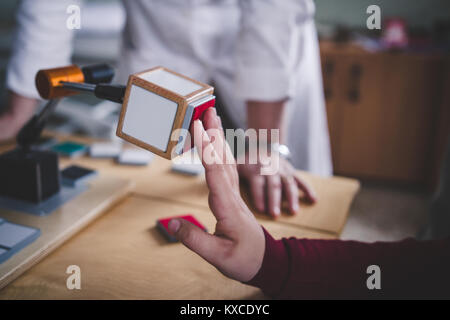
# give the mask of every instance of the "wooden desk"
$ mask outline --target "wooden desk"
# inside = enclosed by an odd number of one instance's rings
[[[112,160],[101,160],[84,157],[76,160],[61,159],[61,167],[74,163],[98,169],[101,173],[115,175],[132,180],[135,184],[134,192],[128,197],[68,241],[5,288],[0,291],[0,299],[163,299],[243,299],[264,298],[259,290],[226,278],[213,267],[181,244],[168,244],[155,228],[156,220],[163,217],[189,213],[194,214],[210,231],[214,231],[214,218],[207,206],[207,190],[203,177],[188,177],[170,172],[170,162],[157,157],[151,165],[144,167],[117,166]],[[349,206],[359,186],[358,181],[341,178],[322,179],[300,172],[315,188],[321,201],[315,206],[304,205],[295,218],[287,215],[274,221],[261,214],[257,216],[262,225],[277,238],[288,236],[325,239],[338,237],[347,217]],[[81,269],[81,290],[67,290],[66,285],[67,276],[66,270],[69,265],[78,265]],[[70,137],[81,142],[92,141]]]
[[[79,233],[69,241],[0,292],[0,299],[74,299],[127,299],[131,298],[142,299],[242,299],[263,298],[261,292],[257,289],[226,278],[213,267],[180,243],[167,243],[155,227],[157,219],[169,216],[193,213],[206,227],[210,232],[214,230],[215,220],[209,210],[196,206],[182,205],[160,200],[131,196]],[[333,237],[296,227],[284,225],[271,221],[262,221],[263,225],[276,237],[288,236],[318,238],[331,238]],[[66,285],[66,267],[75,264],[81,268],[81,290],[67,290]]]
[[[61,159],[61,166],[76,164],[97,169],[105,173],[133,180],[136,184],[134,191],[137,195],[154,197],[208,208],[208,190],[203,176],[188,176],[177,173],[171,172],[171,161],[158,157],[157,156],[149,166],[139,167],[118,165],[112,159],[94,159],[87,157],[76,159]],[[300,209],[297,215],[291,216],[285,209],[277,221],[339,236],[343,228],[353,199],[359,188],[359,182],[354,179],[339,177],[323,178],[299,171],[298,174],[314,188],[320,200],[317,204],[311,205],[304,203],[300,203]],[[251,202],[247,201],[247,203],[254,213],[263,219],[272,219],[264,214],[260,214],[252,207]],[[93,142],[89,139],[75,138],[75,141],[86,143]],[[243,187],[242,194],[244,199],[248,200],[247,191]],[[66,138],[74,140],[74,136]]]

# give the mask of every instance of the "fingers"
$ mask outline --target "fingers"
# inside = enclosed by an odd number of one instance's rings
[[[289,177],[282,177],[283,191],[288,203],[289,210],[291,214],[296,214],[299,209],[299,192],[297,184],[295,180],[292,176],[287,176]]]
[[[218,155],[218,157],[222,162],[220,163],[226,165],[226,169],[231,177],[232,177],[232,181],[235,186],[238,186],[238,177],[235,159],[230,149],[228,144],[225,139],[223,130],[221,122],[216,112],[216,108],[210,108],[205,111],[202,122],[204,126],[214,148]]]
[[[265,189],[265,178],[262,176],[257,175],[255,176],[250,177],[249,181],[251,194],[253,202],[254,205],[257,210],[261,212],[265,212],[265,195],[264,197]]]
[[[204,129],[201,121],[197,120],[193,122],[194,141],[205,169],[205,176],[207,185],[211,195],[212,195],[216,202],[217,207],[221,208],[221,210],[212,210],[215,216],[218,221],[224,218],[227,214],[227,210],[223,209],[231,202],[230,198],[233,193],[236,192],[236,188],[232,181],[233,179],[226,165],[221,164],[220,159],[210,159],[217,156],[207,134]]]
[[[194,141],[202,159],[209,160],[204,162],[210,163],[213,162],[224,167],[233,186],[237,188],[239,185],[239,181],[235,159],[230,149],[228,144],[225,140],[222,127],[221,122],[216,113],[215,108],[210,108],[203,114],[203,121],[199,124],[194,121],[193,129]],[[199,132],[202,132],[203,140],[199,140]],[[210,156],[214,150],[214,157]],[[197,128],[205,126],[202,128]],[[206,134],[205,129],[207,129]]]
[[[200,156],[203,165],[205,169],[206,180],[209,188],[212,193],[219,194],[226,191],[227,186],[226,182],[230,180],[224,166],[220,164],[220,159],[217,158],[217,155],[212,144],[211,143],[207,134],[204,129],[201,121],[197,120],[193,122],[194,141]]]
[[[212,144],[220,159],[224,160],[224,143],[222,131],[220,128],[219,120],[216,113],[215,108],[210,108],[204,112],[202,123],[210,139]]]
[[[209,262],[217,267],[220,263],[219,254],[224,246],[222,242],[227,240],[219,238],[208,233],[186,220],[182,219],[172,219],[168,225],[169,232],[172,234],[187,247]]]
[[[296,176],[294,176],[294,178],[296,182],[299,189],[302,190],[305,195],[306,200],[311,202],[312,203],[316,203],[318,198],[317,197],[317,196],[313,189],[307,183]]]
[[[216,170],[217,171],[221,170],[225,171],[228,179],[233,187],[238,187],[239,182],[238,177],[235,160],[229,147],[225,140],[221,123],[216,113],[215,108],[210,108],[203,114],[203,121],[194,121],[191,130],[194,142],[206,171]]]
[[[279,175],[271,175],[267,177],[267,191],[268,207],[268,211],[271,216],[276,217],[280,215],[281,210],[282,188],[281,179]]]
[[[193,124],[193,135],[194,143],[199,153],[199,155],[202,161],[203,166],[207,169],[213,169],[216,164],[220,163],[220,161],[212,143],[211,142],[208,135],[204,129],[203,124],[200,120],[196,120]]]
[[[206,130],[212,129],[216,129],[222,134],[222,138],[224,138],[222,125],[220,120],[218,116],[217,117],[217,112],[215,108],[209,108],[204,112],[203,116],[203,120],[202,121]]]

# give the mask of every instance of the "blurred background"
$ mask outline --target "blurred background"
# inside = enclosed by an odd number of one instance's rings
[[[438,185],[438,179],[450,127],[450,0],[316,0],[316,20],[320,41],[323,77],[335,174],[359,178],[362,182],[362,188],[353,205],[349,219],[342,238],[368,241],[387,240],[398,240],[408,236],[415,236],[427,219],[430,202]],[[82,29],[76,31],[73,62],[82,65],[105,61],[114,65],[119,54],[121,31],[125,22],[125,14],[119,0],[91,0],[86,2],[82,14]],[[79,95],[63,101],[52,120],[51,129],[71,133],[86,134],[98,137],[111,137],[117,123],[117,106],[86,95]],[[5,71],[11,48],[15,24],[15,10],[19,0],[1,0],[0,5],[0,110],[4,103]],[[366,8],[374,4],[381,8],[382,30],[368,30]]]

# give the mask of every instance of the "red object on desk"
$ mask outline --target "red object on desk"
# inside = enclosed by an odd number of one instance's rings
[[[177,242],[177,240],[174,236],[169,233],[168,226],[169,222],[174,219],[183,219],[190,222],[200,228],[206,232],[207,230],[194,216],[190,215],[186,215],[182,216],[178,216],[162,219],[157,220],[157,227],[166,238],[168,241],[173,242]]]

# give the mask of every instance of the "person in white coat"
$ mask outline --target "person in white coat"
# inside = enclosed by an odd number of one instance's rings
[[[286,198],[293,214],[298,211],[298,198],[301,190],[310,201],[316,201],[314,193],[304,182],[294,175],[294,167],[322,175],[330,175],[332,171],[329,141],[324,103],[317,36],[314,21],[314,5],[312,0],[135,0],[123,2],[127,17],[123,35],[123,42],[119,65],[118,81],[125,82],[128,75],[158,65],[164,66],[203,82],[213,83],[223,105],[224,112],[236,128],[279,129],[281,142],[290,149],[290,160],[282,158],[279,173],[261,177],[257,165],[242,164],[238,167],[240,176],[249,183],[254,204],[258,210],[267,212],[276,218],[280,213],[282,197]],[[71,59],[73,31],[66,27],[67,7],[74,4],[82,5],[79,0],[22,0],[17,11],[18,28],[7,74],[7,85],[10,91],[8,108],[0,119],[0,140],[12,137],[35,111],[38,96],[34,84],[34,77],[38,69],[68,65]]]

